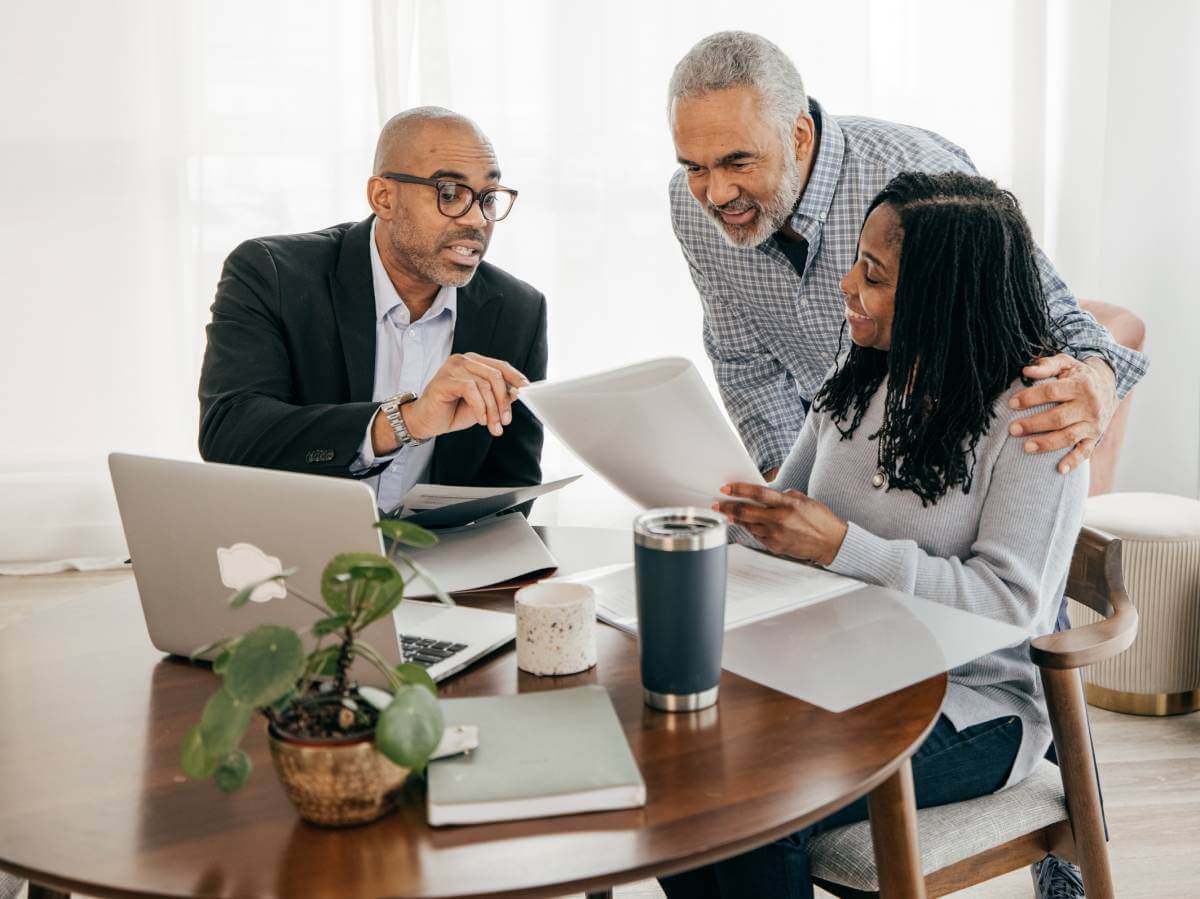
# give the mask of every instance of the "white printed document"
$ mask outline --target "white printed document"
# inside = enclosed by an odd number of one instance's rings
[[[535,572],[557,568],[559,564],[522,514],[509,514],[475,525],[438,532],[439,543],[427,548],[404,547],[403,551],[421,565],[441,588],[448,593],[485,587]],[[417,577],[406,587],[405,596],[410,598],[434,596],[435,592],[424,577]],[[401,561],[400,567],[403,572],[405,567]]]
[[[800,563],[768,555],[737,544],[731,544],[728,549],[725,627],[730,630],[854,590],[862,586],[860,582]],[[586,583],[593,587],[596,597],[597,618],[633,634],[637,629],[636,594],[633,565],[625,564],[566,576],[562,580]]]
[[[550,431],[599,474],[642,507],[685,506],[709,507],[720,496],[719,487],[730,482],[766,483],[692,363],[684,358],[664,358],[586,377],[560,381],[544,381],[520,389],[519,396]]]

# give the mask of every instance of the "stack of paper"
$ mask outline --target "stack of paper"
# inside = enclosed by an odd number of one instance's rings
[[[740,545],[730,545],[728,549],[725,625],[727,630],[755,622],[857,589],[862,583],[814,567],[761,553]],[[631,633],[637,630],[636,592],[633,565],[626,564],[588,571],[562,578],[566,581],[584,582],[592,586],[596,594],[597,618]]]

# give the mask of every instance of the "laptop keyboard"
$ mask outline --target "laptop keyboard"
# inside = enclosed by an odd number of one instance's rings
[[[428,668],[466,649],[468,645],[446,641],[440,641],[401,633],[400,638],[404,661],[416,664],[424,668]]]

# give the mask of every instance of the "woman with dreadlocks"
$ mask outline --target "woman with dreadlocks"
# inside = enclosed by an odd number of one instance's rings
[[[817,562],[833,571],[1016,625],[1032,637],[1052,632],[1082,517],[1088,474],[1085,466],[1063,476],[1046,455],[1029,454],[1009,430],[1013,421],[1030,413],[1011,410],[1008,399],[1024,386],[1020,373],[1030,358],[1055,354],[1062,346],[1050,326],[1029,229],[1013,196],[986,179],[962,174],[905,174],[895,177],[872,202],[860,234],[857,260],[842,282],[850,345],[819,392],[796,445],[771,488],[731,484],[721,491],[760,503],[721,502],[716,507],[773,553]],[[924,807],[961,801],[1000,790],[1025,778],[1050,746],[1051,734],[1044,698],[1027,641],[952,670],[947,698],[933,732],[912,759],[917,804]],[[806,847],[812,833],[868,818],[865,797],[805,831],[723,863],[663,880],[669,896],[812,896]]]

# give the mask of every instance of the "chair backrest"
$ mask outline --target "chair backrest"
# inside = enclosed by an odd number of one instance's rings
[[[1082,667],[1115,656],[1129,647],[1136,636],[1138,627],[1138,614],[1126,592],[1123,579],[1120,540],[1099,530],[1084,527],[1081,531],[1076,544],[1068,580],[1067,595],[1104,616],[1104,620],[1082,627],[1040,637],[1032,642],[1031,655],[1034,663],[1043,668],[1070,669]]]

